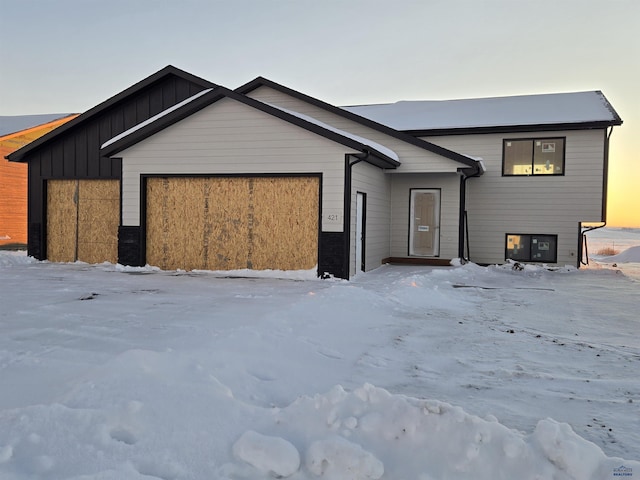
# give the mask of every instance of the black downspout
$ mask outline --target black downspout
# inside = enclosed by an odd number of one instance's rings
[[[604,161],[603,170],[603,183],[602,210],[601,214],[602,220],[602,225],[587,228],[582,231],[582,225],[580,225],[579,247],[579,252],[577,264],[577,268],[580,268],[581,264],[587,266],[589,262],[587,244],[587,238],[585,234],[591,231],[605,227],[607,224],[607,205],[608,183],[609,144],[610,142],[610,138],[613,132],[613,125],[609,129],[608,133],[605,131]],[[586,256],[584,255],[586,251]]]
[[[585,265],[589,264],[588,256],[587,241],[587,237],[585,236],[588,232],[602,228],[606,226],[606,221],[601,225],[597,226],[589,227],[582,231],[582,225],[580,228],[579,252],[578,263],[577,268],[580,268],[580,264]],[[586,251],[586,257],[583,256]]]
[[[465,227],[465,231],[466,237],[467,239],[469,238],[468,219],[468,215],[466,211],[464,217]],[[469,243],[467,240],[466,245],[466,258],[470,259],[470,250]]]
[[[609,153],[609,148],[610,138],[613,131],[613,127],[610,127],[609,132],[605,134],[604,162],[603,181],[603,193],[602,216],[602,220],[606,225],[607,219],[607,205],[608,183],[608,175]]]
[[[461,177],[460,186],[459,213],[458,257],[463,261],[465,261],[464,248],[466,235],[465,234],[466,201],[466,181],[468,177],[463,174]]]
[[[476,166],[472,174],[468,175],[463,171],[462,174],[460,186],[459,215],[459,231],[458,252],[458,256],[462,262],[470,261],[468,238],[468,229],[466,205],[466,183],[469,178],[481,177],[481,171],[480,167]],[[467,256],[465,256],[465,241],[466,239],[467,252]]]
[[[343,220],[344,242],[344,251],[343,264],[345,279],[349,280],[350,272],[350,228],[351,206],[352,174],[352,168],[357,164],[367,159],[370,155],[368,151],[366,151],[361,155],[345,154],[345,170],[344,193],[344,211]],[[355,161],[351,161],[351,157],[355,157]]]

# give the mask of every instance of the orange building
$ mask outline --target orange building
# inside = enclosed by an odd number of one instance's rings
[[[0,117],[0,246],[26,246],[27,240],[27,164],[10,162],[5,158],[6,156],[77,116],[77,114],[56,114],[52,115],[37,115]]]

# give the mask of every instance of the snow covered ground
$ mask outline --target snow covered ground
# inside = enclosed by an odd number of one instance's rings
[[[603,228],[591,232],[587,234],[588,240],[588,249],[590,259],[594,259],[596,268],[600,264],[605,264],[609,267],[612,265],[621,270],[627,275],[633,278],[640,280],[640,228]],[[609,249],[618,253],[610,256],[605,256],[597,254],[604,249]]]
[[[165,272],[150,268],[37,262],[21,253],[0,252],[0,478],[4,480],[43,479],[105,480],[192,479],[361,479],[428,480],[451,479],[603,479],[640,478],[640,282],[617,263],[599,259],[584,270],[465,266],[442,268],[385,266],[350,281],[316,280],[310,272],[288,272],[283,280],[273,271],[260,278],[226,278],[211,272]],[[631,249],[624,265],[640,264],[640,253]]]

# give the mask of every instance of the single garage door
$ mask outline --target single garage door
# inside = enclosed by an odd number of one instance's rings
[[[268,269],[291,270],[310,269],[317,265],[318,253],[318,234],[320,181],[318,177],[166,177],[146,179],[146,263],[165,269],[205,270]]]
[[[120,189],[118,180],[48,180],[47,185],[46,250],[48,260],[55,262],[72,262],[78,260],[90,263],[100,263],[106,261],[113,263],[117,262],[118,227],[120,222]]]

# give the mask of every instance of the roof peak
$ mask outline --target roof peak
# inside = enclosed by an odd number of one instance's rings
[[[153,85],[171,75],[178,77],[191,82],[203,88],[213,88],[217,86],[216,84],[171,65],[167,65],[161,69],[114,95],[102,102],[86,111],[58,128],[48,133],[11,154],[8,158],[12,161],[22,161],[25,155],[51,141],[55,138],[83,123],[88,121],[110,108],[121,103],[149,86]]]

